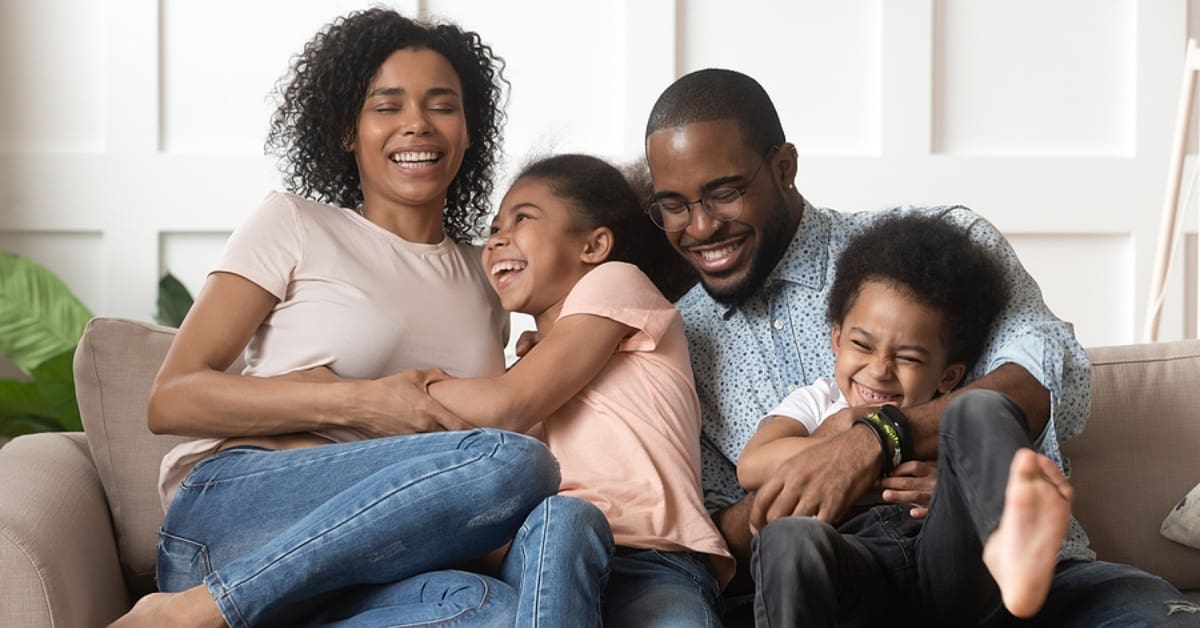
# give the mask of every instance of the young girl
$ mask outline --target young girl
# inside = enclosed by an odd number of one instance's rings
[[[541,340],[509,371],[497,377],[440,381],[430,386],[431,396],[468,422],[526,432],[540,425],[540,433],[560,462],[562,479],[559,495],[543,502],[525,522],[502,565],[502,576],[519,589],[518,625],[621,626],[719,626],[715,606],[720,588],[733,573],[733,560],[704,507],[699,481],[699,413],[681,317],[635,264],[661,246],[661,237],[641,214],[636,196],[620,172],[597,158],[563,154],[527,166],[505,196],[482,255],[484,268],[505,309],[533,315]],[[548,512],[566,508],[576,513],[552,525],[573,525],[580,538],[568,545],[543,543]]]

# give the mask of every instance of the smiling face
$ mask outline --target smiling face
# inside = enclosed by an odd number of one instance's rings
[[[352,147],[359,170],[365,206],[369,211],[417,210],[439,218],[445,204],[447,189],[458,172],[469,143],[469,135],[463,109],[461,81],[449,61],[439,53],[426,49],[401,49],[392,53],[379,68],[369,85],[357,125]]]
[[[548,183],[537,178],[525,177],[517,181],[504,197],[500,209],[492,223],[488,240],[482,254],[482,262],[491,284],[506,310],[534,315],[539,329],[549,329],[574,284],[607,255],[606,249],[598,259],[591,239],[597,232],[587,232],[576,225],[567,202],[556,195]]]
[[[886,283],[869,280],[863,284],[841,324],[834,327],[832,335],[833,348],[836,356],[835,379],[850,406],[891,404],[905,407],[930,401],[935,394],[950,392],[963,376],[966,367],[961,364],[947,364],[947,351],[941,338],[944,318],[941,312],[917,302],[910,296]]]
[[[799,212],[790,209],[781,187],[791,184],[793,162],[787,168],[781,167],[780,150],[765,152],[765,147],[749,147],[735,120],[714,120],[660,129],[647,136],[646,151],[654,187],[653,200],[670,199],[693,201],[720,188],[735,188],[741,192],[743,206],[738,218],[727,222],[712,218],[696,204],[691,207],[691,222],[681,231],[665,233],[675,250],[696,269],[705,288],[714,299],[729,304],[739,303],[758,290],[785,252],[799,223]],[[789,144],[784,159],[792,152]],[[754,176],[761,165],[764,171]]]

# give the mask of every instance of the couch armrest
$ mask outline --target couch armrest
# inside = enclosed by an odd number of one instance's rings
[[[0,544],[0,626],[104,626],[129,608],[129,595],[120,569],[109,510],[83,433],[47,433],[16,438],[0,450]]]

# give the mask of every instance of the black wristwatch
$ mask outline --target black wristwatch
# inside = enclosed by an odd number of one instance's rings
[[[892,424],[896,430],[900,440],[901,462],[914,459],[913,446],[908,420],[901,410],[895,406],[890,404],[881,406],[880,412],[888,422]]]

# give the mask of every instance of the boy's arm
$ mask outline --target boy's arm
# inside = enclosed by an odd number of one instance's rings
[[[524,433],[562,406],[599,374],[617,350],[622,340],[635,331],[632,327],[605,317],[588,314],[573,314],[558,320],[547,335],[506,373],[488,378],[453,379],[436,382],[429,387],[430,395],[450,411],[473,425],[499,428]]]
[[[774,415],[764,421],[742,451],[737,463],[737,474],[739,482],[747,491],[755,491],[765,482],[780,465],[788,459],[804,451],[812,442],[808,430],[803,423],[790,417]]]

